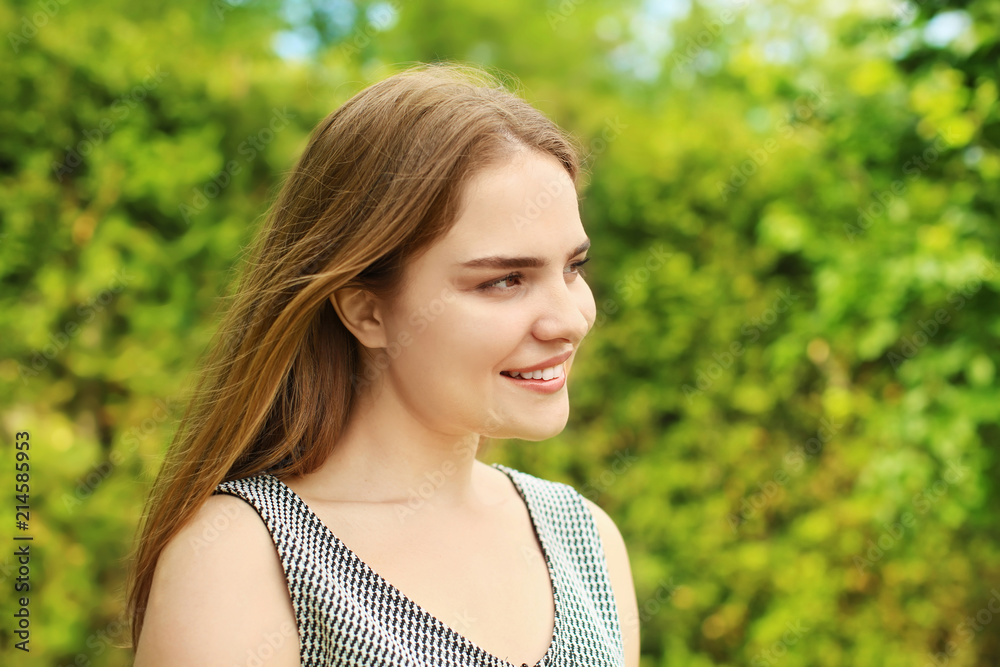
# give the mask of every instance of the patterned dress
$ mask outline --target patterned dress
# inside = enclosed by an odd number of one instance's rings
[[[221,483],[213,493],[238,496],[255,508],[269,531],[281,561],[296,617],[302,665],[308,667],[439,667],[516,667],[505,660],[493,656],[423,609],[368,566],[331,531],[294,491],[273,475],[265,474]],[[580,493],[569,485],[545,480],[494,462],[493,466],[508,475],[523,499],[546,560],[555,603],[555,623],[551,643],[536,667],[624,667],[621,627],[597,526]]]

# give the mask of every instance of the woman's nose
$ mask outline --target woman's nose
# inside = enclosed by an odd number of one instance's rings
[[[595,308],[593,296],[589,287],[579,277],[572,283],[567,284],[564,280],[545,291],[540,306],[541,313],[535,323],[535,336],[540,339],[547,340],[562,338],[568,340],[575,346],[579,344],[593,325]]]

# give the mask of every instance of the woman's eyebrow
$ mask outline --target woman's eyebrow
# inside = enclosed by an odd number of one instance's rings
[[[460,263],[460,267],[471,268],[513,269],[522,268],[544,268],[547,264],[545,259],[537,257],[515,257],[489,256]],[[589,249],[591,245],[589,237],[567,255],[567,260]]]

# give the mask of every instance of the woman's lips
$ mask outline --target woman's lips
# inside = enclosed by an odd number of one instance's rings
[[[572,355],[574,350],[570,350],[550,358],[533,366],[520,369],[507,369],[504,373],[514,373],[512,372],[529,373],[533,371],[563,365]]]
[[[515,378],[508,375],[500,375],[509,382],[513,383],[518,387],[540,393],[553,393],[558,391],[565,385],[566,379],[565,374],[560,377],[556,377],[549,380]]]

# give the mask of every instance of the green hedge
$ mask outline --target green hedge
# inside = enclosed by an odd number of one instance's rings
[[[371,4],[172,2],[162,8],[110,0],[86,3],[37,0],[0,4],[0,32],[7,37],[0,92],[0,375],[2,440],[12,459],[15,431],[31,433],[31,654],[14,649],[14,595],[0,597],[0,660],[53,665],[124,665],[123,567],[146,492],[181,413],[193,370],[213,328],[237,258],[315,122],[359,89],[404,63],[442,58],[479,62],[516,75],[527,98],[583,140],[589,171],[581,212],[594,245],[588,275],[600,313],[573,369],[571,425],[544,443],[493,442],[485,456],[576,487],[610,512],[629,544],[642,622],[643,665],[992,665],[1000,662],[1000,622],[989,606],[1000,597],[998,414],[1000,127],[997,109],[998,7],[992,2],[906,4],[880,13],[809,3],[711,3],[669,17],[640,3],[428,2]],[[3,588],[15,586],[18,563],[9,548],[0,565]],[[275,56],[274,44],[309,52],[303,61]]]

